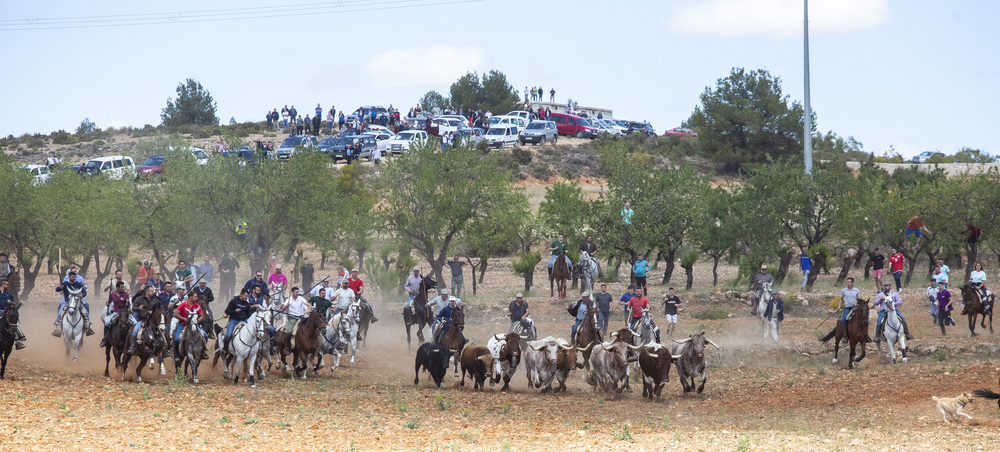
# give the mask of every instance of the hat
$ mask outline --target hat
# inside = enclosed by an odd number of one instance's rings
[[[443,288],[440,290],[440,294],[443,295],[447,295],[449,292],[447,288]]]
[[[360,271],[356,268],[355,268],[350,271],[353,273],[358,272]]]
[[[184,281],[182,280],[177,280],[175,283],[176,286],[181,287],[185,287],[186,285]]]
[[[762,264],[760,268],[762,270],[767,270],[768,268],[766,264]]]
[[[590,292],[583,292],[581,295],[581,297],[588,297],[590,296]]]
[[[282,269],[282,265],[280,264],[279,264],[274,268],[278,269]]]
[[[418,266],[414,266],[412,270],[415,271],[420,271],[420,267]]]
[[[519,292],[519,293],[516,294],[516,298],[523,298],[523,294]]]
[[[207,281],[203,280],[199,281],[199,284],[207,284]]]
[[[891,283],[887,281],[882,283],[883,286],[891,286]]]

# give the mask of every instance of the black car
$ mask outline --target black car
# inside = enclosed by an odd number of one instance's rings
[[[656,138],[656,133],[652,126],[647,122],[642,122],[628,121],[629,126],[628,131],[629,134],[634,133],[640,133],[644,134],[648,138]]]

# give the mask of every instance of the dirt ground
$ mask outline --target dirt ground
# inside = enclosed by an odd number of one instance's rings
[[[638,376],[633,374],[634,393],[613,398],[592,391],[578,370],[571,375],[568,394],[541,394],[527,386],[523,367],[518,370],[509,393],[500,393],[498,385],[478,394],[449,372],[439,390],[425,372],[413,386],[414,345],[408,350],[400,314],[401,299],[372,294],[382,321],[374,325],[367,348],[358,352],[356,365],[310,374],[307,380],[290,379],[275,370],[253,390],[243,382],[235,386],[205,363],[198,386],[176,377],[170,368],[164,377],[146,369],[139,384],[130,370],[124,383],[112,367],[113,378],[103,378],[103,351],[97,348],[98,336],[86,338],[78,364],[64,364],[62,340],[49,335],[57,301],[47,288],[55,280],[40,282],[35,299],[26,303],[21,313],[30,348],[13,353],[0,392],[0,402],[8,409],[0,428],[0,450],[87,449],[215,450],[238,447],[281,450],[648,450],[997,450],[1000,411],[991,401],[978,399],[966,410],[974,417],[945,425],[930,396],[950,397],[982,387],[996,389],[1000,358],[989,353],[915,355],[910,363],[893,365],[877,357],[873,346],[855,371],[846,371],[844,354],[839,364],[831,364],[832,347],[815,340],[832,326],[822,305],[835,289],[824,276],[808,307],[796,305],[789,313],[778,345],[760,340],[756,321],[741,304],[706,301],[710,267],[698,266],[695,291],[680,293],[685,303],[676,335],[680,338],[703,329],[722,349],[707,348],[708,380],[704,394],[684,397],[674,371],[659,404],[643,400]],[[467,313],[466,337],[482,345],[492,333],[506,331],[508,324],[502,311],[521,282],[511,274],[509,260],[492,261],[479,295],[462,294]],[[911,346],[934,344],[945,348],[997,342],[988,335],[970,338],[962,317],[944,338],[933,327],[925,309],[904,305],[916,337]],[[572,319],[564,312],[565,300],[552,299],[538,286],[528,299],[541,336],[568,337]],[[722,320],[699,320],[693,317],[709,308],[725,308],[731,315]],[[903,298],[918,304],[920,289],[905,289]],[[655,285],[650,295],[655,305],[666,288]],[[611,283],[611,292],[621,294],[624,283]],[[620,313],[612,321],[612,326],[622,323]],[[723,274],[731,276],[735,269],[725,267]],[[98,295],[87,297],[97,306]]]

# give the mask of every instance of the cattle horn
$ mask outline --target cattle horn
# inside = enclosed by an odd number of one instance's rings
[[[675,340],[672,340],[672,342],[679,344],[681,344],[692,341],[690,337],[679,341]]]
[[[587,345],[587,346],[581,349],[577,349],[583,352],[585,352],[591,349],[596,343],[597,342],[591,342],[591,343]]]
[[[638,333],[637,333],[629,328],[625,328],[631,333],[635,336],[637,337],[641,337],[642,336]]]
[[[439,349],[435,349],[430,351],[433,353],[439,353],[440,351]]]
[[[574,346],[569,346],[561,344],[558,344],[561,349],[566,350],[570,350],[576,347]]]
[[[610,335],[610,337],[615,338],[617,337],[618,333],[619,332],[612,332]]]
[[[500,334],[494,334],[494,339],[498,340],[504,340],[505,336],[504,336]]]
[[[718,349],[720,349],[720,347],[712,341],[708,339],[705,339],[705,341],[713,346]]]
[[[601,346],[604,350],[608,350],[609,351],[613,349],[613,346],[609,345],[606,345],[602,343]]]
[[[653,359],[657,359],[659,358],[659,354],[649,353],[647,350],[646,353],[649,357],[655,358]]]
[[[526,340],[530,339],[530,335],[519,335],[520,338]]]
[[[642,346],[637,346],[629,344],[625,344],[631,349],[634,350],[638,350],[642,348]]]
[[[683,358],[683,355],[671,355],[672,359],[677,360],[679,360]]]

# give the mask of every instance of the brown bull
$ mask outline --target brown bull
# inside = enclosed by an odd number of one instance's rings
[[[560,347],[557,353],[557,360],[556,364],[555,377],[559,384],[558,388],[555,388],[554,393],[560,391],[567,392],[566,381],[570,372],[576,369],[584,369],[584,364],[577,361],[577,357],[578,351],[588,353],[594,344],[592,344],[580,350],[577,346],[570,347]],[[569,345],[563,338],[557,338],[557,342],[562,346]]]
[[[484,388],[484,383],[487,377],[493,374],[493,358],[487,347],[479,346],[469,343],[463,350],[460,357],[462,373],[461,387],[464,387],[466,372],[474,383],[474,390],[482,391]]]
[[[500,391],[505,391],[509,390],[509,382],[521,361],[521,340],[524,339],[515,333],[507,333],[506,335],[496,334],[489,340],[488,347],[494,359],[494,375],[491,381],[491,385],[499,382],[502,376],[504,384]]]
[[[642,372],[643,382],[643,396],[652,399],[659,401],[665,382],[669,381],[669,374],[670,368],[673,362],[681,356],[671,356],[669,348],[662,344],[656,343],[651,343],[643,346],[639,352],[638,360],[639,366]]]

